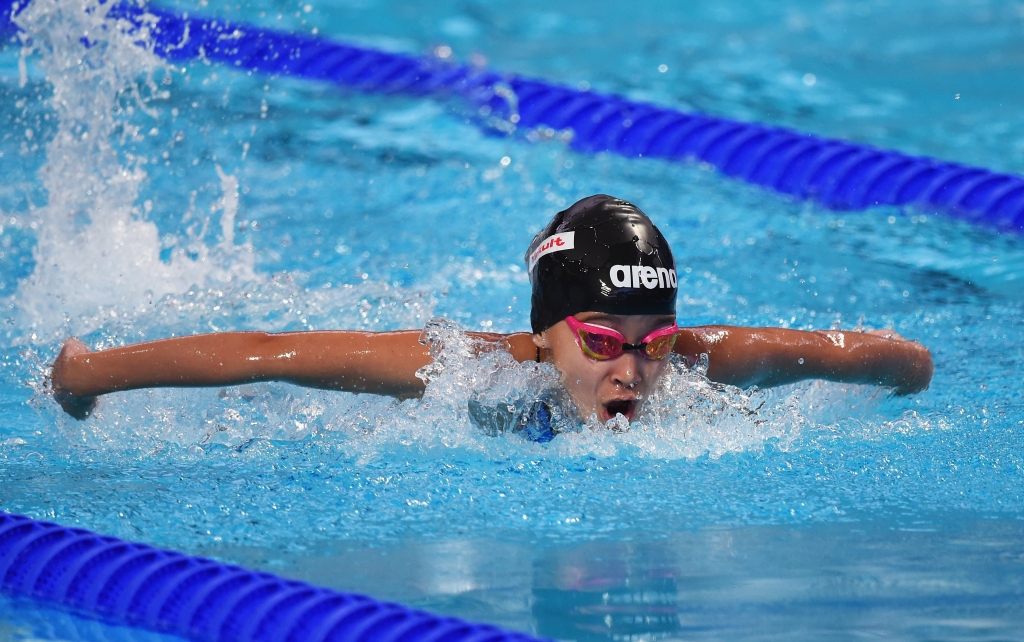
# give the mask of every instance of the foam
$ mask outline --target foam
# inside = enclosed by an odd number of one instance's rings
[[[147,181],[146,158],[126,154],[123,142],[144,136],[140,121],[156,113],[166,95],[152,79],[166,64],[104,19],[109,6],[92,0],[36,0],[18,18],[28,48],[54,89],[50,105],[60,123],[46,147],[47,161],[39,176],[50,198],[31,213],[38,237],[35,269],[13,297],[23,341],[46,345],[73,334],[99,333],[95,348],[190,331],[213,331],[240,327],[271,331],[332,327],[373,329],[423,326],[437,302],[430,293],[457,284],[523,285],[526,273],[455,263],[410,289],[373,281],[326,289],[305,288],[302,273],[259,275],[250,246],[235,244],[235,222],[240,217],[239,178],[216,166],[221,194],[209,215],[219,215],[220,240],[211,246],[205,242],[211,216],[189,211],[181,215],[200,217],[202,229],[180,243],[162,260],[160,231],[137,203],[141,186]],[[760,448],[770,442],[788,448],[834,399],[847,396],[871,415],[870,393],[855,388],[810,383],[774,391],[746,392],[713,384],[675,362],[637,422],[600,425],[595,420],[545,446],[526,442],[516,435],[488,436],[472,426],[467,417],[467,400],[484,395],[494,403],[511,402],[557,384],[557,373],[548,365],[514,363],[505,351],[483,352],[453,323],[435,323],[427,328],[437,348],[435,365],[422,375],[430,382],[422,399],[406,401],[301,389],[279,383],[218,389],[137,391],[105,397],[88,423],[75,422],[43,402],[69,444],[92,448],[149,452],[169,444],[201,449],[217,444],[240,447],[254,440],[296,441],[327,435],[364,463],[396,444],[424,451],[455,449],[500,457],[542,452],[554,457],[611,456],[622,452],[663,459],[710,457]]]
[[[558,386],[558,374],[550,364],[517,363],[508,352],[472,339],[453,321],[435,320],[428,324],[425,333],[436,360],[418,374],[428,383],[422,398],[402,401],[386,397],[311,390],[286,384],[272,383],[208,389],[168,389],[135,391],[103,397],[89,422],[78,422],[60,415],[54,419],[68,443],[89,449],[144,453],[162,449],[167,445],[204,449],[217,444],[239,449],[257,440],[299,441],[308,439],[327,440],[363,466],[394,453],[396,447],[444,459],[447,453],[478,454],[490,459],[538,457],[561,459],[634,456],[667,461],[761,450],[768,444],[786,451],[805,438],[806,431],[827,432],[852,417],[866,420],[874,437],[889,431],[914,431],[927,422],[906,416],[893,422],[877,421],[887,395],[871,387],[809,382],[777,389],[744,391],[708,381],[700,367],[692,370],[676,359],[634,423],[612,420],[602,425],[593,417],[546,444],[531,443],[515,432],[491,436],[472,424],[466,408],[471,398],[490,404],[520,404],[524,398],[540,398],[546,390]]]

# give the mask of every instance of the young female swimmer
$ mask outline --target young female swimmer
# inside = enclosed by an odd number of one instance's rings
[[[924,346],[888,331],[867,333],[711,326],[678,328],[675,318],[677,280],[672,253],[664,237],[645,214],[632,204],[602,194],[583,199],[557,215],[531,243],[526,256],[532,288],[531,333],[499,334],[470,333],[473,337],[505,347],[517,361],[549,361],[559,371],[564,388],[581,418],[595,415],[602,423],[619,415],[632,420],[666,368],[668,355],[677,352],[692,366],[703,353],[708,357],[708,379],[741,387],[770,387],[812,378],[891,387],[899,396],[926,390],[934,371],[931,355]],[[94,352],[76,339],[68,339],[54,364],[51,381],[54,396],[66,412],[81,420],[88,416],[100,395],[137,388],[219,386],[276,380],[317,388],[408,397],[420,396],[426,384],[415,373],[432,360],[418,330],[390,332],[316,331],[286,333],[230,332],[174,338]]]

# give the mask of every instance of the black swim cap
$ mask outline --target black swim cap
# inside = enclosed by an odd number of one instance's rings
[[[674,260],[667,242],[648,217],[633,204],[606,195],[595,195],[583,199],[558,214],[531,242],[526,257],[532,287],[531,322],[533,333],[538,334],[570,315],[585,311],[592,311],[623,315],[660,315],[675,314],[677,283]]]

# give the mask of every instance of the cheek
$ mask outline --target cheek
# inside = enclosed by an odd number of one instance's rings
[[[557,334],[553,337],[550,345],[552,361],[562,375],[564,381],[568,384],[575,384],[576,379],[583,380],[588,379],[588,373],[591,369],[592,363],[582,352],[570,334],[566,332]]]
[[[641,366],[643,378],[643,384],[646,390],[649,391],[656,387],[658,382],[665,372],[668,364],[667,360],[662,361],[649,361],[643,362]]]
[[[563,383],[568,388],[576,390],[594,390],[604,378],[602,364],[593,362],[580,354],[571,356],[556,364],[559,368]]]
[[[606,377],[606,364],[589,359],[581,352],[575,342],[570,339],[571,343],[552,345],[552,359],[561,376],[562,383],[570,393],[582,411],[591,412],[598,396],[598,390]]]

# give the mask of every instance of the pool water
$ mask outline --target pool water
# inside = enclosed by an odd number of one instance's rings
[[[889,209],[834,213],[726,179],[703,166],[577,154],[558,139],[481,131],[458,103],[353,93],[328,86],[196,63],[170,68],[82,13],[89,0],[35,0],[18,21],[31,39],[0,51],[0,294],[4,320],[0,353],[0,508],[558,639],[1018,639],[1024,623],[1024,506],[1021,444],[1024,437],[1024,241],[924,211]],[[1021,114],[1024,11],[1010,2],[648,2],[416,2],[381,0],[201,2],[160,5],[417,54],[440,55],[668,106],[778,125],[1015,173],[1024,172],[1024,118]],[[766,391],[721,390],[679,367],[665,382],[654,410],[625,432],[585,429],[539,445],[512,435],[489,437],[471,425],[465,408],[471,395],[510,396],[553,375],[535,364],[516,366],[496,355],[472,359],[458,329],[521,331],[529,327],[529,286],[522,259],[528,241],[558,209],[597,191],[632,200],[653,217],[673,246],[680,269],[679,322],[819,328],[891,327],[931,348],[937,372],[928,392],[904,399],[867,387],[812,382]],[[137,391],[105,397],[92,418],[80,423],[63,415],[44,391],[45,371],[66,336],[78,335],[95,348],[216,330],[417,329],[430,325],[446,341],[439,370],[422,400],[399,401],[267,384],[222,389]],[[13,639],[126,640],[134,634],[2,597],[0,635]]]

